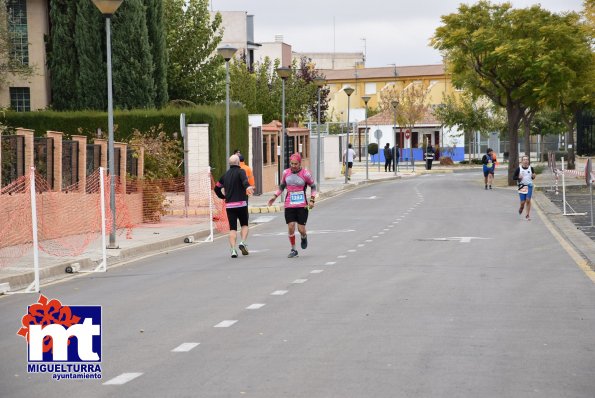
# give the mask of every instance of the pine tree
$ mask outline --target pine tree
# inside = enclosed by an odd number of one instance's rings
[[[78,101],[76,89],[78,64],[74,39],[74,29],[76,14],[76,3],[68,0],[51,0],[49,10],[51,25],[48,47],[48,67],[52,80],[51,91],[53,108],[57,110],[65,110],[76,109]]]
[[[154,65],[153,77],[155,86],[155,106],[159,108],[163,107],[168,102],[167,73],[167,59],[164,22],[163,17],[163,0],[144,0],[146,11],[146,20],[149,42]]]
[[[152,108],[155,103],[155,87],[153,77],[153,61],[150,50],[146,20],[146,14],[142,0],[125,0],[112,19],[112,55],[113,89],[114,107],[123,109],[142,108]]]
[[[78,100],[77,109],[88,109],[105,110],[107,106],[107,80],[106,63],[104,57],[105,51],[105,21],[101,14],[90,0],[79,0],[75,3],[77,7],[76,15],[74,40],[79,68],[76,84],[76,88]]]

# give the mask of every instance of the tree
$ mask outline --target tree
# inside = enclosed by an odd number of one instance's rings
[[[153,79],[155,87],[155,106],[159,108],[163,107],[168,101],[167,74],[167,56],[165,36],[165,28],[163,6],[163,1],[159,0],[144,0],[146,12],[146,22],[148,30],[148,37],[154,66]]]
[[[309,100],[308,112],[313,116],[313,119],[317,120],[318,112],[318,89],[313,80],[319,77],[326,78],[320,71],[315,68],[315,65],[310,58],[302,57],[300,60],[298,72],[298,77],[305,81],[310,88],[311,96]],[[320,88],[320,122],[325,124],[326,118],[326,113],[328,109],[328,98],[330,93],[330,89],[327,85]]]
[[[113,76],[114,107],[127,109],[140,108],[150,108],[155,106],[155,87],[153,77],[154,66],[149,44],[145,10],[142,0],[125,0],[112,18],[113,22],[112,44]]]
[[[164,5],[164,16],[166,24],[166,39],[168,54],[168,71],[167,69],[169,98],[176,99],[190,100],[198,104],[204,104],[220,101],[225,98],[225,79],[224,60],[216,54],[216,50],[222,39],[222,31],[221,27],[222,19],[218,12],[212,20],[208,8],[208,0],[165,0]]]
[[[107,88],[106,63],[104,58],[105,48],[105,21],[91,1],[85,0],[77,0],[76,5],[76,18],[74,26],[74,42],[78,67],[76,77],[76,96],[77,102],[69,109],[87,109],[102,110],[106,109],[107,99],[106,86]],[[60,90],[54,82],[53,87]],[[54,98],[54,108],[57,106]]]
[[[256,76],[248,68],[246,63],[235,58],[230,64],[230,98],[234,101],[243,104],[249,113],[261,113],[256,104],[257,93],[256,92]]]
[[[13,32],[10,26],[10,17],[8,12],[6,0],[0,0],[0,88],[4,87],[12,77],[18,77],[25,78],[31,76],[34,69],[17,57],[14,56],[13,49],[14,48],[12,39],[13,39],[15,32]]]
[[[535,100],[542,101],[551,98],[566,85],[566,81],[574,72],[575,65],[585,59],[585,52],[577,47],[573,31],[571,14],[561,15],[554,14],[538,6],[522,9],[513,9],[509,2],[497,6],[483,0],[473,5],[460,5],[457,13],[442,16],[443,25],[437,29],[431,43],[446,56],[455,87],[467,89],[475,94],[483,94],[500,107],[506,109],[508,126],[507,130],[511,148],[508,172],[508,184],[514,185],[512,178],[518,163],[518,154],[515,149],[518,143],[518,127],[525,111]]]
[[[49,36],[48,51],[48,67],[51,78],[51,85],[52,105],[55,110],[68,110],[77,109],[78,105],[78,96],[76,90],[76,85],[79,67],[74,36],[77,3],[67,0],[50,0],[49,14],[52,25]]]

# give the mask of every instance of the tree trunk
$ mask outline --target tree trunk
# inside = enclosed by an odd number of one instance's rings
[[[568,119],[566,123],[568,138],[567,142],[568,160],[568,170],[575,170],[575,147],[574,132],[574,128],[576,120],[576,117],[573,116],[569,121]]]
[[[513,176],[519,163],[518,144],[518,128],[523,113],[518,105],[511,104],[509,100],[506,108],[507,112],[507,119],[509,142],[509,154],[508,177],[508,185],[511,186],[517,185],[513,179]]]
[[[525,155],[529,157],[529,161],[531,159],[530,156],[531,151],[530,144],[530,124],[531,122],[528,117],[524,117],[523,120],[524,133],[524,137]]]

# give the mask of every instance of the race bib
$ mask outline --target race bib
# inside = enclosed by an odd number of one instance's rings
[[[523,185],[518,188],[518,193],[521,194],[528,194],[529,188],[527,185]]]
[[[487,167],[490,168],[492,167],[492,162],[490,161],[487,162]]]
[[[293,205],[297,205],[304,204],[305,202],[305,197],[304,192],[291,192],[290,195],[290,204]]]

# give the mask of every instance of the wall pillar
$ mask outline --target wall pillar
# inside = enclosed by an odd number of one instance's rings
[[[108,168],[108,143],[106,139],[95,138],[94,140],[94,144],[99,145],[100,145],[101,149],[101,157],[100,166],[107,170]]]
[[[78,192],[85,192],[86,190],[87,172],[86,168],[87,156],[87,137],[80,135],[71,135],[72,140],[78,142],[78,150],[79,148],[78,157]]]
[[[62,191],[62,155],[63,157],[62,145],[63,133],[55,131],[46,131],[46,137],[53,139],[54,150],[53,155],[53,191]]]
[[[209,146],[209,124],[191,124],[187,126],[187,140],[188,152],[187,156],[188,164],[188,176],[189,186],[187,187],[190,198],[190,204],[199,204],[203,205],[208,204],[208,198],[207,193],[210,194],[211,189],[209,155],[210,157]],[[225,171],[218,171],[222,173]]]
[[[127,169],[126,171],[127,151],[127,144],[120,142],[114,142],[114,148],[120,148],[120,157],[119,162],[120,172],[119,179],[122,189],[122,193],[126,193],[126,175]]]
[[[21,128],[16,128],[16,135],[25,136],[25,148],[24,152],[25,162],[25,175],[27,175],[30,169],[34,164],[34,131],[32,130]]]

